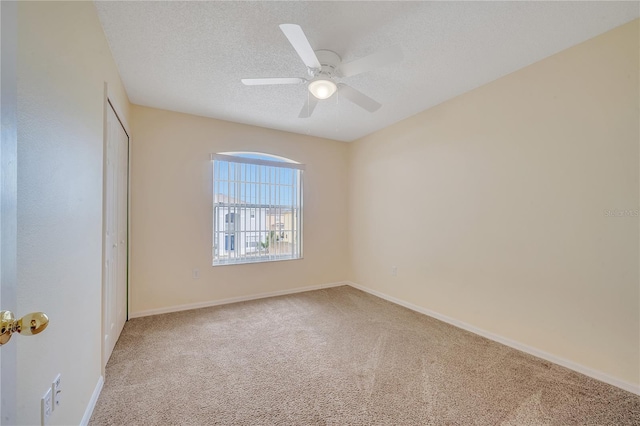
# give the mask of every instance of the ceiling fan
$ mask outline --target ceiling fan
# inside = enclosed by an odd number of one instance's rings
[[[352,87],[340,82],[336,82],[337,78],[353,76],[388,64],[400,61],[403,56],[400,47],[394,47],[382,50],[368,56],[343,64],[339,54],[329,50],[318,50],[314,51],[300,26],[295,24],[280,24],[280,28],[307,67],[309,78],[292,77],[288,78],[249,78],[241,79],[242,83],[248,86],[257,85],[308,84],[308,91],[314,96],[309,96],[300,113],[298,118],[306,118],[310,117],[319,100],[328,99],[337,91],[348,100],[370,112],[374,112],[380,108],[381,104]]]

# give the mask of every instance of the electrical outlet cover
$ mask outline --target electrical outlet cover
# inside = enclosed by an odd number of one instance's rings
[[[41,400],[41,422],[42,426],[46,426],[49,424],[49,420],[52,413],[53,406],[52,401],[52,390],[50,387],[43,396]]]

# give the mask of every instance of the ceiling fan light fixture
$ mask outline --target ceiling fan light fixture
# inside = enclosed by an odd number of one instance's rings
[[[336,84],[329,80],[322,79],[318,79],[313,81],[309,83],[308,88],[312,95],[318,99],[323,100],[329,98],[336,92],[337,88]]]

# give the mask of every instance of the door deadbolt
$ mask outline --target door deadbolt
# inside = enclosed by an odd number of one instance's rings
[[[39,312],[30,313],[17,320],[15,318],[11,311],[0,311],[0,346],[6,343],[10,340],[13,333],[18,333],[24,335],[33,335],[38,334],[48,327],[49,320],[46,314]]]

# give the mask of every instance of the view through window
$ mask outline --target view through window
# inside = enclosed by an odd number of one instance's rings
[[[214,203],[213,214],[213,265],[217,265],[295,259],[302,258],[302,176],[304,165],[283,158],[257,153],[212,154]]]

